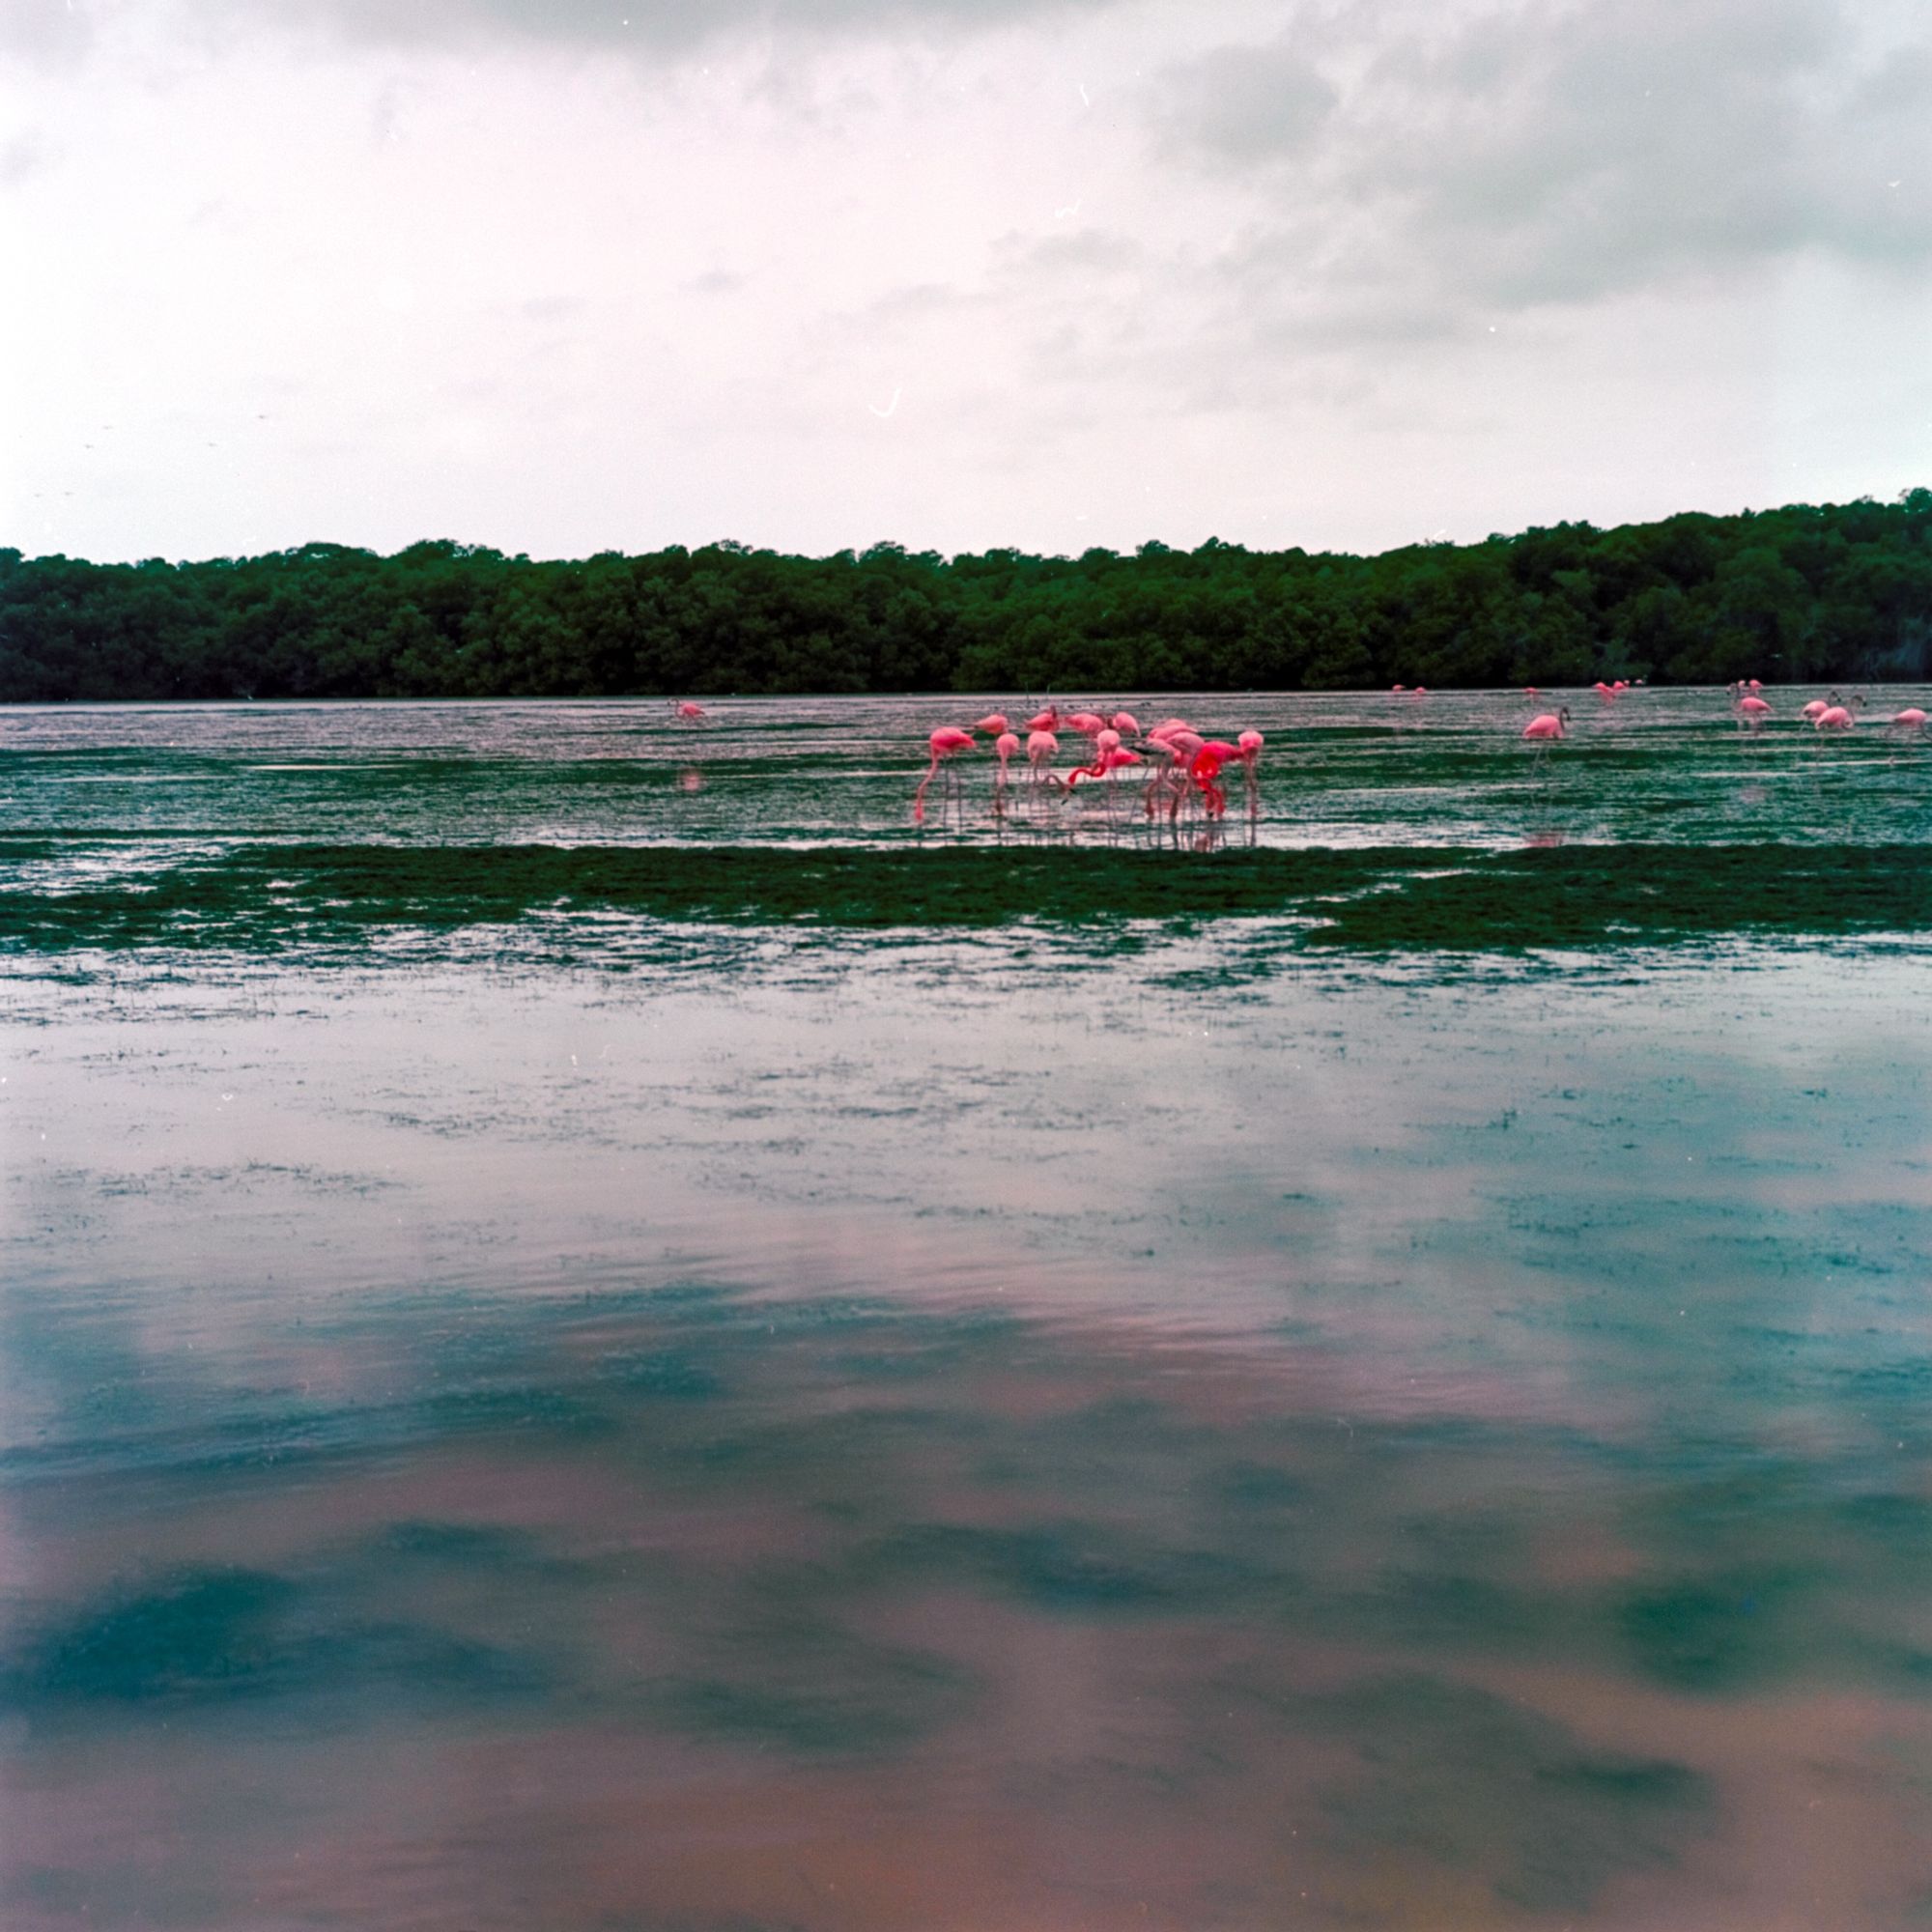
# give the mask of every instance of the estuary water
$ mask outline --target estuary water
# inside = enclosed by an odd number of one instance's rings
[[[983,750],[911,821],[926,734],[993,699],[722,700],[686,726],[661,701],[0,710],[0,1925],[634,1932],[1094,1932],[1119,1927],[1896,1927],[1932,1918],[1932,753],[1883,719],[1926,694],[1888,687],[1844,737],[1803,728],[1785,690],[1764,733],[1741,733],[1720,692],[1568,693],[1573,736],[1538,753],[1520,694],[1119,697],[1140,715],[1266,733],[1253,807],[1236,773],[1225,817],[1146,815],[1137,785],[996,788]]]

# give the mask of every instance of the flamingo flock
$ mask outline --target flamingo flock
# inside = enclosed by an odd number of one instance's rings
[[[1099,790],[1111,817],[1128,773],[1138,778],[1140,810],[1150,822],[1198,816],[1212,824],[1228,813],[1230,784],[1237,775],[1249,819],[1259,815],[1262,733],[1249,727],[1231,739],[1208,736],[1182,717],[1168,717],[1145,729],[1131,711],[1065,710],[1051,702],[1022,721],[993,710],[967,725],[942,724],[927,735],[928,762],[913,792],[913,822],[924,824],[927,799],[936,783],[946,803],[964,805],[960,762],[988,740],[996,764],[992,793],[996,816],[1007,811],[1016,760],[1024,756],[1026,797],[1037,811],[1071,799],[1084,788]],[[1549,697],[1532,685],[1521,689],[1534,713],[1518,730],[1541,767],[1553,745],[1570,737],[1574,714],[1566,704],[1546,710]],[[1852,733],[1868,704],[1860,693],[1846,699],[1834,691],[1803,704],[1796,718],[1821,735]],[[1732,713],[1740,731],[1757,735],[1776,720],[1776,711],[1760,681],[1752,677],[1727,687]],[[1888,728],[1900,737],[1927,738],[1928,713],[1910,705],[1891,714]],[[1602,705],[1610,708],[1644,683],[1618,679],[1592,686]],[[689,726],[708,722],[704,706],[688,699],[670,703],[675,721]],[[1087,742],[1081,759],[1065,771],[1057,770],[1063,733]],[[1412,702],[1427,696],[1427,688],[1396,685],[1391,693]]]
[[[968,726],[943,725],[928,734],[929,762],[914,792],[913,822],[923,824],[927,793],[940,774],[948,800],[958,797],[956,758],[977,749],[979,736],[990,737],[998,767],[994,782],[995,812],[1006,810],[1010,760],[1020,752],[1022,729],[1033,800],[1074,795],[1083,784],[1104,783],[1110,813],[1121,774],[1145,767],[1140,803],[1146,818],[1175,821],[1185,811],[1218,821],[1228,810],[1226,776],[1238,767],[1246,808],[1252,817],[1259,810],[1259,761],[1265,740],[1259,730],[1243,729],[1234,741],[1207,737],[1183,718],[1171,717],[1144,730],[1132,712],[1062,711],[1051,703],[1016,726],[1005,713],[991,712]],[[1063,774],[1053,769],[1063,731],[1089,741],[1088,757]]]

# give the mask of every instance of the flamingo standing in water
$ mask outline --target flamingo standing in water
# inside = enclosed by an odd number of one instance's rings
[[[1004,713],[993,712],[978,721],[972,728],[975,732],[996,737],[1009,731],[1009,719]]]
[[[1753,694],[1747,694],[1739,698],[1735,707],[1741,726],[1753,731],[1760,730],[1772,714],[1772,708],[1768,702]]]
[[[1803,706],[1801,715],[1808,722],[1815,724],[1827,710],[1840,705],[1842,701],[1836,692],[1833,691],[1827,699],[1810,699]]]
[[[1240,756],[1238,748],[1225,741],[1209,740],[1202,743],[1189,761],[1189,776],[1201,792],[1203,804],[1208,817],[1219,818],[1225,813],[1226,792],[1218,782],[1224,764]]]
[[[942,726],[929,735],[930,763],[915,793],[914,820],[916,824],[923,824],[925,793],[943,762],[957,753],[974,748],[975,741],[972,732],[951,726]]]
[[[1004,810],[1004,801],[1009,781],[1009,765],[1011,758],[1020,749],[1020,739],[1009,730],[1002,730],[995,740],[994,749],[998,761],[998,771],[995,789],[996,809]]]
[[[1264,734],[1248,728],[1239,733],[1236,744],[1244,771],[1245,795],[1248,813],[1251,819],[1257,815],[1259,800],[1258,759],[1264,743]]]
[[[1170,762],[1164,771],[1157,773],[1150,790],[1150,811],[1155,800],[1165,796],[1169,820],[1177,817],[1180,805],[1193,797],[1189,787],[1193,760],[1207,742],[1198,732],[1184,726],[1160,732],[1149,740],[1167,754]]]
[[[1124,737],[1141,735],[1141,728],[1136,718],[1130,712],[1122,711],[1114,713],[1110,721],[1111,726]]]
[[[1895,713],[1891,721],[1892,725],[1905,735],[1926,736],[1928,722],[1928,713],[1923,709],[1916,706],[1902,709]]]
[[[1846,704],[1833,704],[1822,711],[1812,720],[1815,730],[1850,730],[1856,726],[1855,709],[1862,707],[1863,699],[1855,696],[1849,708]]]
[[[1076,712],[1067,715],[1064,721],[1065,728],[1079,733],[1094,742],[1095,756],[1099,755],[1099,735],[1109,729],[1105,719],[1093,712]]]
[[[708,717],[704,707],[691,700],[683,700],[674,702],[674,715],[681,723],[696,723],[704,721]]]
[[[1558,712],[1541,714],[1531,720],[1521,733],[1521,738],[1536,744],[1536,759],[1539,766],[1547,758],[1548,743],[1563,740],[1566,735],[1566,727],[1571,716],[1568,707],[1561,707]]]
[[[1026,751],[1032,773],[1032,782],[1037,788],[1050,778],[1050,762],[1060,750],[1058,740],[1051,730],[1042,727],[1031,729],[1026,744]]]
[[[1050,704],[1025,723],[1028,732],[1041,732],[1052,733],[1057,730],[1060,723],[1060,714],[1056,705]]]

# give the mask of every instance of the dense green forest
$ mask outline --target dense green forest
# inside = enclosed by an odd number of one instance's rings
[[[1924,678],[1932,668],[1932,490],[1915,489],[1892,503],[1800,506],[1725,517],[1692,514],[1610,530],[1571,523],[1468,546],[1424,545],[1374,556],[1249,551],[1214,541],[1187,553],[1151,542],[1129,556],[1095,549],[1073,560],[1000,551],[947,559],[888,545],[824,558],[794,557],[730,544],[556,563],[446,542],[422,542],[391,557],[325,543],[257,558],[110,566],[0,549],[0,701],[968,691],[1037,692],[1584,684],[1618,677],[1678,683]]]

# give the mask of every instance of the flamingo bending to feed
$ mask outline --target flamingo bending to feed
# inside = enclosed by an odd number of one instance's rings
[[[1140,736],[1141,728],[1134,715],[1125,711],[1115,712],[1110,721],[1112,727],[1123,736]]]
[[[1827,710],[1841,705],[1841,700],[1838,694],[1833,690],[1827,699],[1813,699],[1806,702],[1802,708],[1802,715],[1806,721],[1814,724]]]
[[[1521,736],[1524,740],[1541,741],[1562,740],[1566,735],[1565,727],[1571,716],[1567,706],[1554,713],[1543,713],[1532,719],[1522,731]]]
[[[1009,731],[1009,719],[1004,713],[993,712],[978,721],[972,728],[975,732],[981,733],[996,737]]]
[[[914,820],[916,824],[923,824],[924,816],[924,799],[926,791],[943,761],[957,753],[974,748],[975,741],[972,732],[950,726],[942,726],[929,735],[930,763],[915,793]]]
[[[1926,735],[1929,716],[1925,710],[1917,706],[1905,708],[1895,713],[1891,721],[1893,726],[1908,734]]]
[[[1060,714],[1056,706],[1050,704],[1026,723],[1025,728],[1030,732],[1044,732],[1051,733],[1057,730],[1060,723]]]
[[[1176,817],[1182,801],[1190,797],[1189,782],[1192,761],[1207,742],[1200,734],[1186,727],[1161,731],[1150,737],[1149,742],[1167,754],[1170,762],[1164,770],[1157,772],[1149,788],[1148,808],[1151,812],[1157,798],[1167,796],[1169,819]]]
[[[1771,715],[1772,708],[1768,702],[1755,695],[1747,695],[1740,698],[1735,706],[1741,725],[1754,731],[1760,729]]]
[[[1189,762],[1189,777],[1200,790],[1205,810],[1211,819],[1224,815],[1226,805],[1225,791],[1218,782],[1223,765],[1240,755],[1238,748],[1224,741],[1210,740],[1202,744]]]
[[[1843,704],[1834,704],[1820,712],[1812,721],[1816,730],[1849,730],[1856,726],[1855,711]],[[1854,706],[1861,701],[1854,698]]]
[[[708,716],[703,706],[693,701],[684,700],[675,702],[674,714],[680,722],[694,723],[702,721]]]

